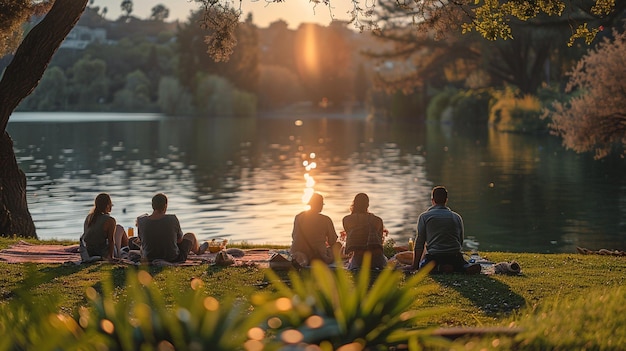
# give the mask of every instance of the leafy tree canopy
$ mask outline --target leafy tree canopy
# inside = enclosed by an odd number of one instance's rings
[[[451,1],[433,0],[397,0],[394,4],[406,14],[402,18],[407,24],[416,23],[430,25],[436,32],[436,26],[446,26],[440,20],[446,17],[448,22],[457,24],[463,32],[478,32],[485,38],[491,40],[512,38],[514,34],[510,22],[514,20],[528,21],[541,16],[560,16],[571,13],[572,23],[571,45],[575,39],[584,39],[587,44],[591,42],[600,29],[588,27],[588,22],[611,14],[615,9],[615,0],[595,0],[591,2],[591,7],[582,9],[580,3],[563,0],[461,0]],[[209,47],[208,53],[217,61],[225,61],[231,53],[236,42],[234,32],[241,18],[243,2],[239,1],[239,8],[235,8],[232,1],[225,0],[196,0],[206,13],[201,22],[202,26],[211,29],[212,33],[205,41]],[[55,0],[6,0],[0,3],[0,54],[11,52],[18,46],[22,25],[34,14],[46,12]],[[370,20],[377,4],[358,0],[342,0],[352,2],[352,23],[360,30],[370,29],[376,30],[385,24]],[[132,0],[124,0],[121,5],[128,16],[132,10]],[[315,4],[331,5],[330,0],[326,0]],[[271,2],[282,2],[282,0],[267,0]]]
[[[626,72],[623,65],[623,58],[626,53],[626,33],[620,33],[613,31],[614,39],[605,38],[600,44],[581,59],[570,73],[571,78],[565,90],[574,96],[567,102],[555,102],[552,110],[545,115],[551,117],[551,126],[555,134],[562,136],[564,146],[578,152],[594,152],[597,159],[605,157],[611,152],[621,149],[622,157],[626,156],[626,103]]]

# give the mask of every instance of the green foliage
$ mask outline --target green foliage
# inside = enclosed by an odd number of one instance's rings
[[[237,89],[226,79],[220,76],[214,75],[205,76],[199,75],[198,82],[195,90],[194,105],[196,114],[201,116],[220,117],[250,117],[256,115],[256,110],[257,100],[254,94],[241,91]]]
[[[108,93],[108,80],[106,76],[107,69],[106,62],[100,59],[93,59],[89,57],[84,57],[75,63],[72,67],[69,74],[71,87],[69,102],[74,105],[77,110],[90,111],[99,110],[99,105],[105,101]]]
[[[302,95],[302,86],[298,79],[297,75],[291,70],[285,67],[273,65],[265,65],[260,67],[260,73],[258,95],[260,108],[269,110],[273,109],[277,109],[296,102],[300,100]]]
[[[192,114],[192,99],[189,93],[182,87],[177,79],[172,77],[166,76],[167,77],[162,77],[159,83],[158,94],[158,99],[157,103],[161,110],[165,115],[176,116]]]
[[[374,273],[369,270],[371,256],[366,254],[362,268],[354,277],[350,271],[339,269],[331,269],[321,262],[313,262],[310,271],[289,274],[290,286],[282,282],[277,275],[269,270],[267,274],[278,290],[278,298],[269,297],[265,298],[258,297],[252,301],[261,309],[265,309],[267,314],[277,316],[267,321],[266,332],[276,336],[286,344],[301,345],[313,344],[318,345],[324,350],[334,350],[346,345],[359,345],[354,349],[385,349],[393,345],[408,344],[410,350],[417,350],[425,344],[434,345],[439,341],[429,336],[429,328],[414,328],[419,321],[425,317],[443,311],[435,308],[410,309],[430,287],[422,283],[428,273],[425,269],[404,281],[404,274],[389,267],[378,273]]]
[[[450,107],[450,102],[452,98],[457,92],[451,89],[450,89],[446,89],[433,96],[428,105],[426,112],[426,117],[427,121],[433,122],[437,122],[441,121],[443,115],[445,110]]]
[[[27,278],[22,285],[15,290],[15,298],[6,303],[0,304],[0,346],[0,350],[75,350],[81,348],[88,351],[89,342],[84,333],[74,319],[67,315],[57,311],[59,296],[53,293],[36,296],[31,291],[42,282],[41,276],[34,265],[27,265],[25,274]]]
[[[536,349],[567,350],[583,349],[594,350],[617,350],[626,345],[626,334],[622,329],[626,322],[626,291],[621,287],[611,289],[597,289],[590,291],[586,295],[568,299],[561,299],[557,296],[551,301],[531,312],[519,325],[527,331],[518,337],[521,343],[529,348]]]
[[[485,123],[490,98],[490,94],[485,90],[458,90],[449,88],[440,92],[431,99],[427,109],[427,120],[433,122],[457,123],[465,125],[472,124],[480,125]]]
[[[27,97],[20,106],[21,109],[26,110],[64,111],[67,107],[68,92],[67,85],[68,80],[63,70],[56,66],[46,70],[39,84],[32,94]]]
[[[537,97],[529,95],[518,97],[516,93],[513,89],[507,89],[493,93],[493,100],[489,112],[489,125],[502,132],[520,132],[543,131],[547,129],[547,123],[541,118],[542,106]]]
[[[424,271],[405,280],[402,273],[389,268],[372,277],[369,269],[362,269],[355,278],[350,271],[332,270],[326,265],[315,263],[309,274],[290,274],[292,288],[281,282],[275,274],[268,270],[269,279],[275,282],[276,292],[254,294],[251,298],[255,308],[248,312],[245,302],[229,298],[222,302],[204,293],[204,282],[197,278],[190,279],[188,288],[180,293],[175,285],[161,286],[148,271],[128,268],[124,281],[115,281],[110,277],[102,282],[101,293],[91,286],[85,292],[92,307],[79,307],[75,318],[54,311],[58,306],[52,295],[46,295],[37,301],[28,292],[28,285],[20,295],[21,299],[0,306],[4,312],[0,320],[0,330],[10,331],[11,338],[4,338],[0,344],[0,350],[25,349],[51,350],[58,349],[160,350],[165,349],[188,350],[206,349],[217,350],[238,350],[244,345],[264,345],[266,350],[277,349],[285,345],[316,344],[327,350],[332,350],[346,344],[360,344],[369,348],[409,343],[411,350],[417,350],[419,345],[441,343],[429,336],[429,329],[413,328],[422,317],[435,313],[440,309],[422,309],[418,311],[408,310],[429,287],[421,284],[428,272]],[[33,285],[40,281],[32,269],[27,278]],[[174,301],[169,303],[165,296],[172,296]],[[124,290],[119,290],[118,285],[124,285]],[[369,256],[364,263],[369,266]]]
[[[484,125],[487,121],[489,103],[491,96],[487,90],[482,89],[480,90],[475,90],[459,91],[456,95],[451,98],[450,103],[453,107],[453,119],[455,123],[467,125],[469,124]]]
[[[116,92],[112,106],[112,109],[118,111],[126,111],[149,110],[153,105],[150,98],[151,92],[151,85],[150,81],[143,71],[139,70],[135,70],[126,76],[126,82],[124,88]]]
[[[483,275],[469,276],[454,274],[405,276],[399,271],[387,270],[375,273],[365,269],[357,273],[315,265],[309,270],[281,275],[254,267],[219,267],[206,265],[186,267],[136,267],[106,263],[86,265],[28,265],[0,263],[0,334],[0,350],[156,350],[171,349],[184,350],[207,349],[251,350],[304,349],[310,344],[311,349],[334,350],[345,344],[347,349],[384,349],[408,342],[410,349],[503,350],[620,350],[626,341],[625,318],[626,295],[622,287],[626,279],[626,263],[623,257],[596,255],[512,253],[490,252],[481,254],[494,262],[515,260],[522,265],[522,276]],[[429,338],[432,328],[468,326],[510,326],[520,327],[522,332],[511,337],[497,334],[462,338],[451,344]],[[0,248],[5,248],[20,239],[0,238]]]
[[[472,20],[461,24],[463,33],[474,31],[479,33],[488,40],[507,39],[514,39],[511,23],[513,18],[523,21],[528,21],[540,16],[559,17],[568,9],[568,16],[577,11],[573,5],[561,0],[520,1],[516,0],[499,1],[495,0],[488,0],[484,1],[474,1],[477,6],[471,7]],[[569,40],[568,45],[572,46],[575,40],[583,39],[588,46],[599,32],[597,28],[589,29],[587,23],[579,24]],[[594,17],[601,18],[610,15],[615,9],[615,0],[595,0],[589,14]]]
[[[234,88],[230,82],[224,78],[214,75],[199,77],[196,87],[194,101],[195,101],[196,113],[203,116],[213,116],[228,117],[233,115],[233,96]]]
[[[129,270],[126,279],[126,293],[114,299],[115,291],[109,280],[104,283],[102,295],[92,288],[87,290],[87,294],[93,305],[92,309],[81,309],[79,320],[81,326],[88,332],[99,333],[105,343],[112,350],[161,350],[165,348],[180,350],[234,350],[244,343],[249,329],[261,322],[261,316],[255,313],[246,314],[243,305],[220,301],[203,293],[203,282],[199,279],[192,279],[188,290],[181,294],[175,293],[174,305],[168,306],[164,298],[165,293],[153,281],[152,275],[146,271],[137,271]]]
[[[626,333],[622,332],[622,327],[626,321],[626,294],[622,287],[611,289],[591,289],[581,296],[564,298],[558,294],[543,304],[526,312],[518,323],[512,324],[522,330],[518,335],[508,337],[490,336],[482,338],[464,338],[455,342],[454,346],[467,351],[508,350],[552,350],[556,351],[575,350],[621,350],[626,343]]]

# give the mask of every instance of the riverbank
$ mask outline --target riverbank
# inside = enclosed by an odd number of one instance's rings
[[[533,349],[590,349],[617,350],[626,343],[626,333],[610,326],[626,324],[626,294],[622,288],[626,279],[626,257],[594,255],[481,252],[483,256],[495,262],[517,260],[523,269],[520,276],[494,275],[435,275],[426,277],[419,285],[427,287],[415,300],[412,307],[422,310],[446,308],[440,311],[423,316],[415,326],[419,328],[478,327],[498,327],[515,325],[523,330],[514,340],[501,336],[480,338],[475,344],[493,348],[494,342],[503,348],[509,342],[521,350],[520,343],[542,346]],[[59,311],[73,316],[79,308],[92,304],[88,291],[102,292],[108,281],[113,283],[114,301],[127,295],[127,273],[136,269],[125,265],[102,263],[75,265],[32,265],[0,263],[0,293],[5,304],[23,299],[26,286],[28,299],[32,301],[49,300],[54,296]],[[201,282],[203,293],[222,302],[233,299],[244,302],[257,293],[274,291],[267,278],[265,270],[254,267],[222,267],[202,265],[189,267],[146,267],[158,289],[162,292],[165,305],[171,306],[180,296],[190,292],[190,281]],[[18,240],[12,239],[0,239],[0,248],[5,248]],[[467,350],[480,349],[471,347]]]

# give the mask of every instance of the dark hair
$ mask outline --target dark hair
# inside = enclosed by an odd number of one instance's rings
[[[317,193],[313,193],[311,197],[308,202],[309,205],[311,209],[321,210],[321,209],[323,205],[323,197],[321,194]]]
[[[90,211],[90,217],[88,222],[87,227],[91,226],[99,216],[105,214],[108,206],[112,204],[110,196],[106,193],[101,193],[96,196],[94,203],[94,207]]]
[[[352,213],[366,213],[368,212],[369,202],[369,198],[367,194],[363,193],[358,193],[355,197],[350,207],[351,214]]]
[[[444,205],[447,201],[448,197],[448,193],[445,187],[441,186],[437,186],[433,188],[431,197],[437,205]]]
[[[152,209],[157,210],[161,211],[165,210],[168,201],[166,195],[162,193],[157,193],[159,194],[154,195],[152,199]]]

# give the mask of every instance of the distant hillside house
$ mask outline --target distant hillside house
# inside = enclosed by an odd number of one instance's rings
[[[107,39],[107,31],[103,28],[90,28],[83,26],[76,25],[70,32],[66,38],[61,45],[60,48],[69,49],[83,50],[90,44],[94,42],[105,43],[109,42]]]

